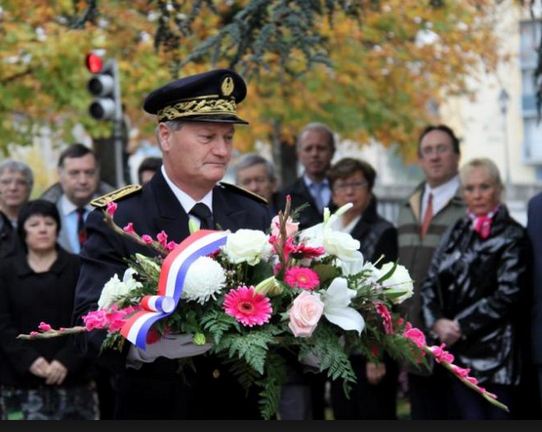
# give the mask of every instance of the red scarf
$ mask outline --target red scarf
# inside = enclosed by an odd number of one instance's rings
[[[477,232],[481,239],[485,240],[490,236],[491,226],[492,226],[493,218],[497,212],[500,208],[500,205],[497,205],[491,212],[486,215],[477,216],[468,210],[468,214],[473,222],[472,227],[475,232]]]

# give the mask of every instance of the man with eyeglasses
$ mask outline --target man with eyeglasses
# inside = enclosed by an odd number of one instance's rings
[[[19,212],[25,203],[28,202],[33,186],[33,174],[30,168],[24,163],[10,159],[0,163],[0,259],[15,254],[17,250],[17,242],[15,233],[16,223]]]
[[[465,214],[465,206],[460,194],[460,181],[458,175],[460,152],[459,141],[452,129],[445,125],[427,126],[421,134],[418,143],[418,152],[419,164],[425,175],[425,181],[419,185],[401,209],[399,217],[399,262],[407,267],[415,284],[414,296],[402,304],[400,308],[402,313],[412,324],[428,333],[424,327],[421,311],[422,301],[419,288],[427,276],[432,256],[443,234],[448,228]],[[412,419],[449,419],[453,417],[453,408],[451,401],[447,400],[446,383],[450,377],[439,364],[430,370],[424,367],[408,367],[409,395],[412,407],[411,412]]]
[[[78,255],[86,239],[85,222],[89,214],[94,209],[90,204],[92,199],[112,191],[112,187],[105,183],[100,181],[99,165],[95,155],[91,149],[82,144],[72,144],[60,154],[58,166],[59,183],[52,186],[41,197],[56,204],[62,219],[62,227],[59,236],[59,244],[67,251]]]

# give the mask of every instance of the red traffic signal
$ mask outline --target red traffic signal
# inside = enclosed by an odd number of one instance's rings
[[[95,74],[101,72],[103,67],[103,62],[102,57],[95,53],[89,53],[86,57],[86,66],[87,68],[90,72]]]

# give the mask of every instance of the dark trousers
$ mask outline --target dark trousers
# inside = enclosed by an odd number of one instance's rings
[[[465,385],[457,379],[452,385],[452,391],[457,404],[458,415],[460,420],[507,420],[512,419],[511,414],[491,404],[478,393]],[[508,406],[511,411],[515,410],[514,403],[514,387],[509,385],[504,385],[488,384],[483,386],[488,391],[497,395],[500,402]]]
[[[454,404],[454,399],[451,393],[451,382],[458,379],[437,363],[434,368],[433,375],[429,376],[421,376],[413,374],[408,374],[409,393],[409,397],[411,404],[411,419],[416,420],[447,420],[456,419],[457,415]]]
[[[540,400],[540,409],[542,413],[542,367],[539,367],[538,370],[538,385]]]
[[[219,420],[238,419],[261,419],[258,403],[260,388],[256,387],[247,392],[240,385],[234,375],[213,356],[199,356],[194,359],[195,372],[190,369],[183,374],[178,374],[178,362],[160,358],[153,363],[144,365],[141,370],[127,369],[126,373],[117,377],[116,388],[117,393],[115,419],[197,419]]]
[[[373,385],[367,380],[366,365],[367,363],[364,357],[360,355],[354,355],[349,358],[356,374],[358,382],[352,388],[348,399],[345,394],[342,381],[338,380],[332,382],[331,389],[332,404],[335,420],[392,420],[397,419],[396,411],[397,401],[398,367],[391,358],[386,358],[384,362],[386,366],[386,374],[380,383]]]

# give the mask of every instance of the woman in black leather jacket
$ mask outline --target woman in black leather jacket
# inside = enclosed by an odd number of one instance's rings
[[[526,232],[509,214],[505,206],[500,203],[503,187],[497,167],[488,159],[476,159],[467,164],[460,172],[464,196],[468,209],[468,215],[456,223],[447,233],[434,255],[428,278],[422,287],[423,311],[427,326],[441,343],[445,343],[453,354],[459,366],[469,368],[482,387],[498,395],[501,401],[510,406],[514,400],[514,387],[518,384],[520,376],[520,362],[516,319],[524,286],[527,247]],[[494,407],[473,391],[454,379],[451,386],[460,419],[498,419],[509,418],[508,414]]]

